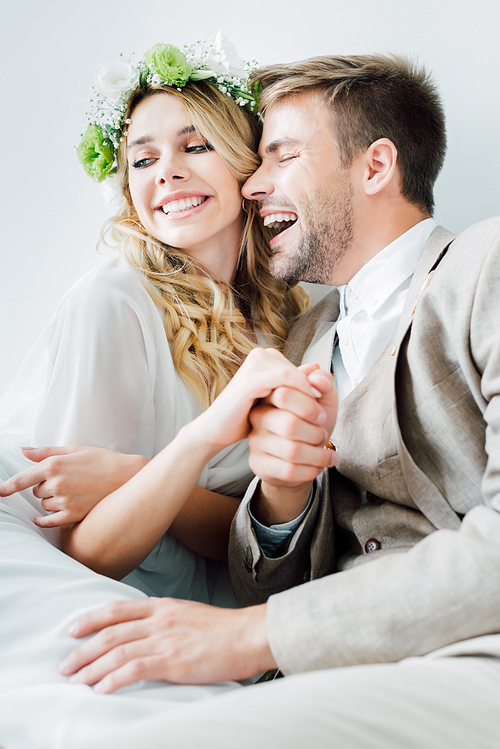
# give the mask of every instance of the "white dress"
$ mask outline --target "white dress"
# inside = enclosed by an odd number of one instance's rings
[[[181,427],[196,417],[202,410],[193,394],[177,374],[163,327],[162,315],[143,286],[140,275],[124,259],[108,259],[77,282],[63,298],[47,328],[28,354],[15,380],[0,400],[0,441],[6,444],[3,454],[12,456],[12,446],[25,445],[37,446],[78,444],[99,446],[151,458],[173,439]],[[140,567],[124,579],[148,595],[172,596],[234,606],[226,567],[193,552],[167,533]],[[203,488],[234,496],[242,495],[252,476],[248,466],[246,441],[221,451],[205,468],[197,483]]]

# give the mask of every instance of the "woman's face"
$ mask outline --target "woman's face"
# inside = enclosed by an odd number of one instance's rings
[[[133,203],[144,228],[159,241],[181,250],[200,261],[216,275],[230,282],[237,261],[243,222],[241,210],[241,196],[238,182],[212,147],[192,125],[186,108],[177,96],[161,92],[144,99],[133,111],[127,137],[127,156],[129,168],[129,187]]]

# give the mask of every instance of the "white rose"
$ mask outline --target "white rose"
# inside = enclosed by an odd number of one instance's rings
[[[205,65],[216,73],[240,78],[245,77],[245,62],[240,56],[233,44],[229,41],[220,30],[213,41],[213,53],[207,56],[205,60]]]
[[[95,72],[95,87],[101,93],[110,101],[115,104],[119,102],[124,96],[130,93],[138,82],[139,78],[138,70],[126,61],[120,60],[121,61],[99,65]]]
[[[125,202],[125,198],[122,192],[117,175],[110,175],[100,185],[101,193],[103,197],[106,208],[110,215],[115,216],[119,214]]]

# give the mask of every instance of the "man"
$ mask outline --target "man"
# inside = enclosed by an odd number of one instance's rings
[[[272,271],[279,278],[327,283],[338,287],[298,324],[286,349],[293,362],[318,362],[326,370],[333,366],[341,403],[332,441],[338,450],[339,463],[316,489],[300,475],[309,460],[306,432],[318,414],[301,394],[282,388],[253,411],[252,467],[262,480],[247,497],[236,518],[230,557],[234,584],[242,603],[257,605],[230,613],[160,601],[127,604],[90,615],[80,623],[77,635],[123,620],[133,620],[96,636],[69,658],[67,674],[90,662],[79,676],[86,684],[102,680],[104,692],[150,673],[177,680],[236,678],[278,665],[288,678],[243,690],[103,739],[102,747],[167,746],[253,747],[260,741],[283,747],[402,747],[497,746],[499,741],[500,655],[499,561],[500,342],[494,327],[500,313],[500,222],[488,221],[456,238],[432,222],[432,188],[443,161],[445,145],[443,116],[435,90],[423,73],[394,58],[323,58],[265,69],[256,76],[263,86],[264,133],[261,145],[262,165],[244,187],[245,198],[259,200],[264,221],[274,229]],[[129,642],[137,657],[119,650],[122,642]]]
[[[262,480],[248,495],[236,517],[230,557],[235,588],[246,609],[227,611],[192,603],[156,600],[127,602],[85,616],[72,631],[77,637],[108,626],[69,657],[62,671],[105,692],[146,677],[188,682],[241,678],[278,666],[288,678],[247,688],[140,722],[91,743],[92,747],[255,747],[260,741],[281,747],[488,747],[499,745],[500,652],[499,565],[498,465],[500,343],[493,327],[499,314],[500,224],[493,220],[455,237],[432,223],[432,187],[445,153],[443,117],[435,91],[424,75],[395,59],[367,58],[321,58],[261,71],[265,125],[261,147],[262,165],[244,188],[246,198],[260,200],[263,219],[278,231],[272,242],[272,272],[280,278],[320,281],[338,287],[297,325],[286,350],[294,362],[317,362],[325,369],[333,368],[341,402],[332,440],[340,462],[317,486],[302,476],[318,450],[322,410],[314,400],[282,387],[253,410],[252,467]],[[334,394],[326,376],[320,403],[333,404]]]

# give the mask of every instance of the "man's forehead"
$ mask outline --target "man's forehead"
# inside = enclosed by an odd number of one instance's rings
[[[330,130],[329,114],[327,109],[318,97],[317,92],[305,92],[281,100],[271,105],[265,113],[262,137],[260,147],[261,155],[270,155],[283,147],[292,148],[305,142],[319,129],[324,130],[326,126]]]

